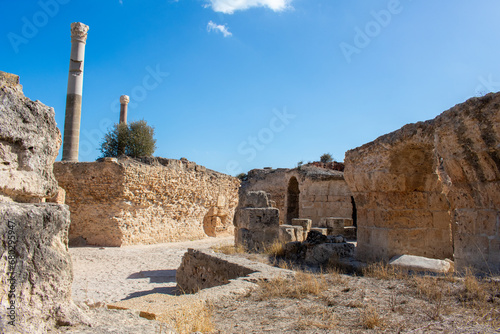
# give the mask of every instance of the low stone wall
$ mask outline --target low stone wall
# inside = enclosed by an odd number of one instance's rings
[[[243,294],[252,289],[256,289],[258,280],[268,280],[274,277],[281,276],[285,278],[295,276],[293,271],[272,267],[268,265],[243,258],[214,252],[210,250],[200,250],[188,249],[188,251],[184,254],[181,265],[177,270],[176,278],[179,290],[189,293],[196,293],[199,297],[212,300],[233,294]]]
[[[208,236],[229,235],[235,231],[232,222],[238,199],[239,179],[206,169],[190,161],[157,158],[143,159],[120,158],[122,159],[105,159],[99,162],[80,163],[60,162],[55,164],[54,171],[60,186],[66,190],[66,202],[69,206],[71,213],[70,239],[83,237],[89,245],[114,246],[137,244],[147,244],[198,239]]]
[[[249,275],[256,271],[238,264],[230,262],[226,260],[201,251],[190,249],[183,257],[181,265],[177,270],[176,279],[178,288],[185,293],[195,293],[202,289],[228,284],[230,280]]]
[[[443,113],[434,120],[407,125],[398,131],[385,135],[370,143],[346,153],[345,166],[345,178],[354,195],[358,210],[358,242],[357,255],[364,260],[389,260],[392,256],[407,254],[441,259],[454,258],[457,269],[461,270],[470,265],[487,272],[500,272],[500,93],[469,100]]]

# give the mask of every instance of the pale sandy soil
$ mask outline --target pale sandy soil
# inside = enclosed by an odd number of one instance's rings
[[[118,248],[107,247],[103,248],[93,247],[70,248],[74,271],[73,294],[73,299],[84,311],[92,321],[93,326],[61,327],[59,333],[104,334],[126,334],[159,333],[163,334],[170,333],[165,325],[139,317],[138,312],[118,310],[109,310],[103,306],[108,303],[152,293],[165,293],[172,294],[176,293],[175,272],[181,263],[182,257],[188,248],[204,249],[220,245],[233,244],[234,236],[221,238],[209,238],[193,241],[150,245],[130,246]]]
[[[162,293],[175,294],[175,272],[181,263],[182,257],[188,248],[205,249],[218,245],[233,243],[234,237],[225,237],[223,238],[209,238],[195,241],[146,245],[129,246],[117,248],[109,247],[102,248],[92,247],[70,248],[74,271],[73,298],[74,302],[85,302],[92,303],[101,302],[108,303],[152,293]]]

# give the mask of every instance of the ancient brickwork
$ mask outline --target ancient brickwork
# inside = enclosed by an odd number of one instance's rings
[[[486,271],[500,271],[500,183],[500,147],[500,94],[491,94],[481,98],[474,98],[445,112],[433,120],[408,125],[346,154],[345,178],[354,194],[358,210],[358,257],[368,260],[387,260],[396,255],[408,254],[442,259],[454,257],[458,270],[470,265]]]
[[[138,160],[127,158],[117,159],[105,159],[99,162],[83,163],[60,162],[55,164],[54,171],[61,187],[66,190],[66,203],[70,206],[72,224],[70,230],[70,239],[83,237],[88,244],[95,245],[118,246],[136,244],[150,244],[164,242],[199,239],[207,236],[214,236],[233,233],[234,228],[232,222],[238,199],[237,192],[240,183],[236,178],[209,170],[186,160],[179,160],[156,158]]]
[[[353,210],[351,193],[341,171],[322,168],[311,165],[293,169],[256,169],[248,172],[248,180],[242,184],[241,197],[247,191],[265,191],[270,195],[270,199],[280,211],[280,224],[290,224],[292,219],[297,218],[311,219],[313,226],[319,226],[321,219],[325,217],[353,218]]]

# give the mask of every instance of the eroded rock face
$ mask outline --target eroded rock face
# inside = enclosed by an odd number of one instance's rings
[[[71,301],[72,265],[67,246],[68,241],[69,211],[65,205],[43,203],[39,204],[17,203],[20,202],[41,202],[47,197],[52,197],[58,189],[57,183],[52,173],[52,166],[61,143],[60,133],[56,126],[53,110],[39,102],[34,102],[24,97],[17,76],[0,72],[0,267],[0,333],[45,333],[57,326],[68,325],[84,320],[78,309]]]
[[[73,278],[72,263],[67,247],[67,233],[70,222],[69,211],[66,206],[54,204],[25,204],[0,202],[0,215],[2,219],[0,226],[0,233],[2,240],[0,244],[0,270],[2,274],[0,278],[0,293],[5,297],[1,299],[0,316],[0,322],[7,332],[34,333],[43,333],[57,325],[69,325],[77,323],[83,318],[71,299],[71,287]],[[8,324],[12,320],[14,325]],[[13,311],[11,305],[15,307]]]
[[[500,94],[496,93],[480,98],[474,98],[443,113],[434,120],[407,125],[399,130],[383,136],[372,142],[346,153],[344,177],[354,195],[358,211],[358,243],[357,256],[364,260],[387,260],[396,255],[408,254],[442,259],[454,257],[457,269],[461,270],[470,265],[486,271],[500,271],[500,140]]]
[[[32,101],[25,97],[19,84],[19,77],[0,71],[0,180],[0,197],[6,201],[6,197],[19,201],[32,201],[39,198],[51,197],[57,190],[57,182],[53,176],[52,167],[61,144],[61,135],[56,125],[54,110],[38,101]]]

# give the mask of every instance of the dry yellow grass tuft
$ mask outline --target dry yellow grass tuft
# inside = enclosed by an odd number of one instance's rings
[[[267,246],[264,247],[264,249],[263,253],[264,253],[275,258],[284,256],[285,252],[285,248],[284,250],[285,243],[281,241],[277,240],[275,240],[271,245]]]
[[[384,324],[384,319],[380,316],[375,308],[371,306],[361,310],[360,315],[360,321],[363,328],[368,329],[374,329],[378,327],[380,328],[384,327],[385,323]]]
[[[194,332],[199,332],[208,333],[214,331],[214,325],[212,321],[212,308],[207,305],[204,301],[200,300],[195,302],[186,304],[178,308],[174,312],[167,314],[162,314],[158,320],[172,326],[179,334],[186,334]]]
[[[277,297],[286,298],[295,298],[300,299],[310,295],[319,296],[323,291],[327,290],[328,286],[324,275],[301,272],[297,272],[294,279],[288,279],[281,276],[268,281],[262,281],[258,284],[261,286],[257,297],[261,300]]]
[[[222,253],[227,255],[242,254],[247,253],[242,245],[218,245],[210,248],[217,253]]]
[[[402,270],[388,265],[388,264],[382,262],[378,262],[369,265],[362,270],[363,275],[369,277],[380,279],[388,280],[393,279],[405,279],[409,277],[407,271]]]

